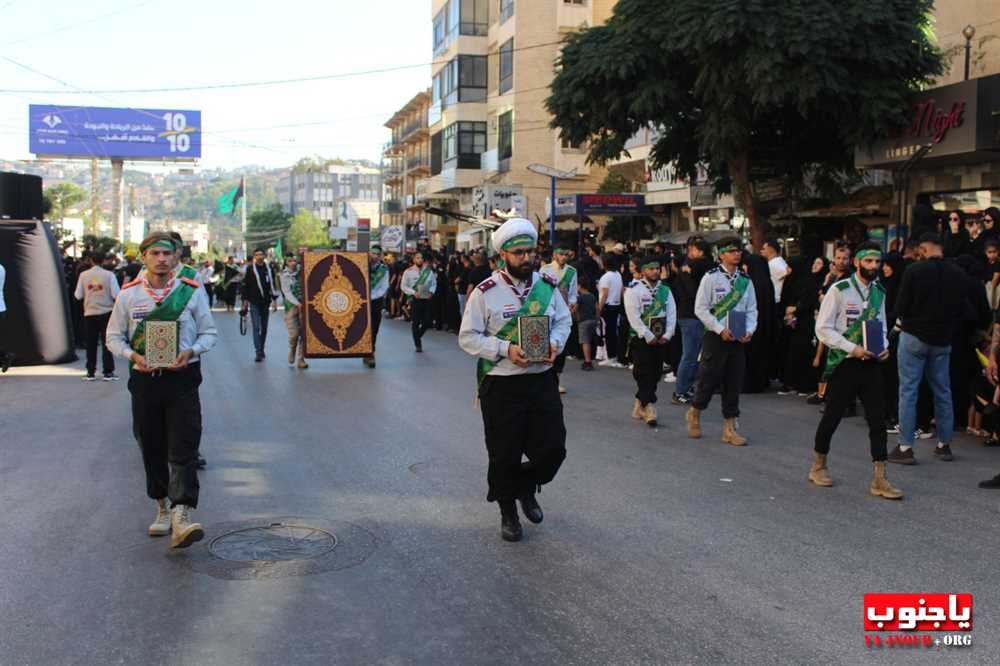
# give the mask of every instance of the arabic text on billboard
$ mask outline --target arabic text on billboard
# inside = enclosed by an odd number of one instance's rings
[[[645,203],[643,195],[639,194],[579,194],[577,198],[577,213],[585,215],[633,215],[645,213]]]
[[[67,107],[47,105],[29,105],[29,152],[39,155],[110,158],[189,160],[201,157],[201,111],[160,109],[137,109],[90,107]]]

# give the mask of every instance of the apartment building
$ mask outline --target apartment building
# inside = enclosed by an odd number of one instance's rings
[[[430,175],[430,141],[428,116],[432,91],[428,89],[414,96],[383,125],[391,131],[391,139],[385,146],[383,153],[383,176],[384,188],[382,206],[382,226],[405,226],[409,229],[417,228],[423,221],[424,202],[417,197],[417,183]]]
[[[329,227],[345,217],[345,203],[347,211],[346,218],[367,217],[372,218],[372,225],[376,222],[381,193],[381,177],[379,170],[357,165],[331,165],[320,171],[301,173],[291,172],[280,179],[277,190],[280,205],[285,212],[293,215],[302,209],[309,210]]]
[[[559,183],[559,195],[595,191],[605,174],[603,169],[586,166],[584,147],[563,145],[556,131],[548,127],[550,118],[543,106],[551,81],[560,41],[567,32],[602,22],[609,16],[615,0],[432,0],[433,60],[429,121],[430,143],[430,176],[416,185],[418,199],[443,208],[484,216],[493,208],[517,199],[519,212],[546,225],[549,179],[528,171],[527,166],[535,163],[568,171],[576,169],[577,177]],[[473,247],[485,244],[485,233],[474,228],[459,228],[431,216],[427,227],[444,242]]]

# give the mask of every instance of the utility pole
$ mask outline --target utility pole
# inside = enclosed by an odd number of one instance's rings
[[[119,158],[111,158],[112,178],[112,198],[113,202],[112,211],[112,237],[119,241],[123,241],[124,239],[122,224],[123,180],[123,159]]]
[[[98,215],[100,195],[99,184],[99,175],[98,162],[97,158],[91,158],[91,219],[90,228],[91,234],[98,235]]]

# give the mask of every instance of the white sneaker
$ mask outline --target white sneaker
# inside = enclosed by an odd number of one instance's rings
[[[670,372],[672,373],[667,373],[664,378],[664,382],[667,383],[675,383],[676,381],[676,377],[675,373]]]
[[[918,428],[917,428],[914,434],[915,439],[920,439],[922,440],[931,438],[934,436],[932,432],[926,432]]]
[[[81,380],[87,382],[92,382],[97,381],[97,380],[96,376],[92,375],[86,375],[82,377],[81,376]]]
[[[204,537],[204,531],[200,523],[192,522],[191,517],[192,508],[185,505],[178,505],[173,507],[172,512],[172,529],[171,548],[186,548]]]
[[[171,514],[165,499],[157,500],[157,515],[153,522],[148,529],[149,536],[165,536],[171,533]]]
[[[597,364],[601,367],[614,367],[618,364],[615,360],[611,359],[605,359]]]

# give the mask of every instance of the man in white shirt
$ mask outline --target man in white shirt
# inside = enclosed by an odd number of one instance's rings
[[[422,252],[416,252],[413,257],[413,265],[405,270],[401,279],[401,291],[410,299],[411,313],[411,330],[416,352],[422,352],[422,338],[427,329],[431,327],[432,321],[432,299],[437,289],[437,281],[435,272]]]
[[[534,272],[532,268],[537,247],[537,232],[530,220],[515,218],[507,221],[493,233],[492,240],[506,266],[472,290],[464,314],[459,335],[459,347],[477,358],[478,397],[483,415],[486,445],[489,457],[487,501],[500,504],[502,539],[509,541],[520,541],[522,533],[515,502],[519,500],[524,516],[537,525],[544,518],[535,496],[535,490],[552,481],[565,458],[566,433],[557,376],[551,367],[570,334],[571,315],[554,279]],[[549,320],[548,359],[537,362],[529,361],[522,348],[518,322],[522,316],[547,316]],[[540,338],[536,343],[544,347],[546,341]]]
[[[86,355],[86,374],[83,381],[95,381],[97,349],[99,342],[102,350],[102,369],[104,381],[116,381],[114,358],[106,343],[105,334],[113,307],[119,292],[119,285],[115,274],[104,268],[105,255],[99,251],[92,255],[93,266],[79,275],[74,295],[77,300],[83,301],[84,319],[84,331]]]
[[[4,291],[6,280],[6,272],[4,266],[0,263],[0,332],[6,331],[7,321],[7,315],[4,295]],[[13,353],[0,349],[0,372],[5,373],[7,372],[15,357]]]
[[[289,365],[297,362],[298,369],[307,369],[308,365],[305,360],[305,343],[303,338],[301,270],[296,256],[289,254],[285,260],[285,266],[279,277],[280,288],[285,312],[285,322],[289,338],[289,352],[288,361]]]
[[[369,277],[371,294],[370,299],[370,309],[373,353],[363,359],[365,366],[372,369],[376,367],[375,351],[382,317],[382,313],[385,306],[385,299],[390,284],[389,269],[382,257],[382,247],[378,244],[372,244],[369,249]]]
[[[607,359],[599,365],[619,368],[624,366],[618,360],[620,355],[619,326],[619,321],[622,314],[621,302],[623,290],[623,283],[620,271],[621,265],[621,258],[614,254],[610,254],[605,259],[605,271],[598,283],[598,313],[604,323],[604,336]]]
[[[785,260],[781,255],[781,250],[778,241],[772,238],[768,238],[763,243],[761,249],[761,254],[768,262],[769,271],[774,290],[774,302],[778,304],[781,300],[783,285],[791,272],[790,268]]]
[[[185,548],[204,537],[202,525],[191,520],[191,512],[197,507],[200,487],[197,472],[197,460],[201,437],[201,407],[198,389],[202,380],[200,357],[215,346],[217,334],[205,292],[196,280],[174,274],[176,242],[167,232],[152,232],[139,246],[147,272],[123,287],[112,312],[107,331],[108,345],[115,354],[130,361],[131,366],[128,386],[132,399],[133,431],[138,440],[146,473],[147,495],[157,503],[157,515],[147,532],[152,536],[171,535],[171,547]],[[153,370],[146,363],[146,321],[177,322],[177,353],[173,367]],[[167,507],[168,496],[172,507]]]

